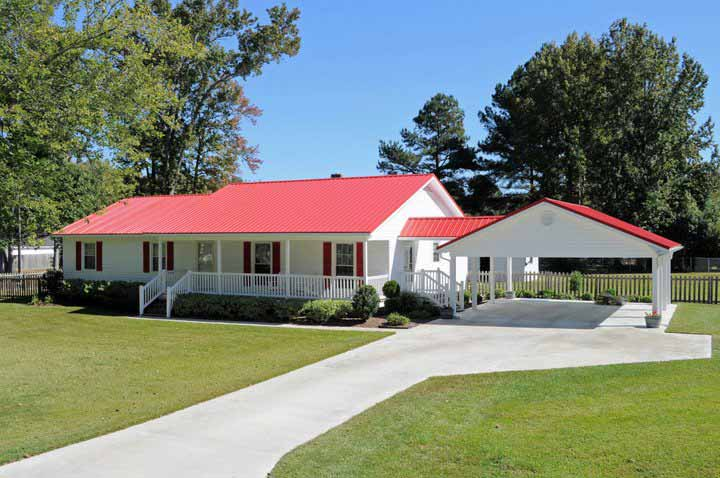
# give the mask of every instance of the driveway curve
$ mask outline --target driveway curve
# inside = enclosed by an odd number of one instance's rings
[[[456,320],[440,320],[415,328],[272,379],[142,424],[0,467],[0,477],[62,478],[197,477],[215,478],[264,477],[284,454],[379,402],[431,376],[653,361],[706,358],[712,353],[710,336],[672,334],[640,327],[646,306],[632,305],[616,308],[589,304],[514,300],[482,305],[477,311],[467,310]]]

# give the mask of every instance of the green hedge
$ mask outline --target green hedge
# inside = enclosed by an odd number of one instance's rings
[[[347,300],[312,300],[305,303],[299,311],[297,321],[304,323],[325,323],[331,320],[339,320],[350,316],[353,312],[353,306],[351,302]]]
[[[291,318],[297,316],[305,301],[294,299],[288,299],[219,295],[192,293],[180,295],[176,298],[173,307],[173,315],[177,317],[188,318],[192,317],[215,320],[259,321],[268,322],[286,322]]]
[[[139,301],[139,286],[143,285],[143,282],[116,281],[97,281],[77,279],[68,279],[58,283],[55,291],[51,292],[54,302],[65,305],[99,306],[129,313],[137,313]]]
[[[427,319],[439,316],[440,312],[440,308],[428,298],[412,292],[403,291],[396,297],[385,299],[385,309],[387,313],[391,313],[396,312],[417,320],[422,319]]]

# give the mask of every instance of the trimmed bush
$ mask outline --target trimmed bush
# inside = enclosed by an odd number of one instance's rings
[[[407,315],[415,318],[421,315],[428,317],[438,316],[440,313],[440,308],[428,298],[411,292],[404,291],[397,297],[385,300],[385,308],[388,313],[396,312]]]
[[[336,320],[348,317],[352,313],[353,309],[352,302],[345,300],[312,300],[305,303],[299,311],[299,315],[305,317],[305,322],[318,323],[325,323],[331,320]]]
[[[535,298],[535,294],[531,291],[527,290],[521,290],[516,293],[517,297],[524,298]]]
[[[569,287],[570,291],[574,293],[575,295],[579,294],[583,287],[584,278],[582,273],[578,271],[573,271],[569,278]]]
[[[366,319],[376,313],[378,309],[380,300],[376,290],[372,285],[363,285],[357,289],[352,299],[353,312],[358,316]]]
[[[465,290],[464,293],[464,303],[466,304],[470,304],[472,300],[472,294],[471,290]],[[483,298],[482,294],[478,293],[477,296],[477,303],[479,304],[483,302]]]
[[[583,300],[593,300],[593,297],[591,293],[585,292],[587,293],[584,293],[579,297]]]
[[[536,297],[539,298],[544,298],[548,299],[549,298],[553,298],[556,294],[554,291],[550,290],[541,290],[537,292]]]
[[[400,293],[400,287],[397,281],[393,280],[389,280],[383,285],[382,289],[383,295],[387,298],[392,298],[397,297]]]
[[[410,322],[409,318],[401,314],[395,312],[388,315],[386,319],[386,324],[390,326],[407,326]]]
[[[55,283],[54,302],[65,305],[74,305],[95,306],[109,308],[122,312],[137,313],[139,300],[139,286],[144,284],[140,282],[114,281],[96,281],[77,279],[71,279]]]
[[[180,295],[176,298],[173,309],[173,316],[188,318],[193,317],[216,320],[261,321],[270,322],[286,322],[291,318],[297,316],[304,303],[304,300],[290,299],[263,298],[236,296],[201,294],[194,293]]]

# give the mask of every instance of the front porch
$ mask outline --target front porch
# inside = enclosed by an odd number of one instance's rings
[[[166,315],[170,318],[175,298],[179,295],[193,293],[303,299],[351,299],[357,289],[364,284],[372,285],[381,294],[383,284],[390,278],[391,269],[389,241],[371,241],[361,237],[340,237],[329,240],[279,238],[275,237],[229,238],[209,240],[173,237],[173,241],[161,238],[143,243],[143,269],[156,275],[140,288],[139,311],[141,315],[150,304],[164,295],[166,299]]]

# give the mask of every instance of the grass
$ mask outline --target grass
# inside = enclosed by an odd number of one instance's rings
[[[541,477],[720,477],[720,346],[720,306],[681,304],[672,325],[672,332],[715,334],[714,359],[525,372],[512,372],[432,378],[395,396],[286,455],[271,474],[273,478],[308,477]]]
[[[0,464],[127,427],[256,383],[384,337],[389,334],[370,332],[283,329],[262,327],[133,320],[69,307],[38,307],[0,302]]]

